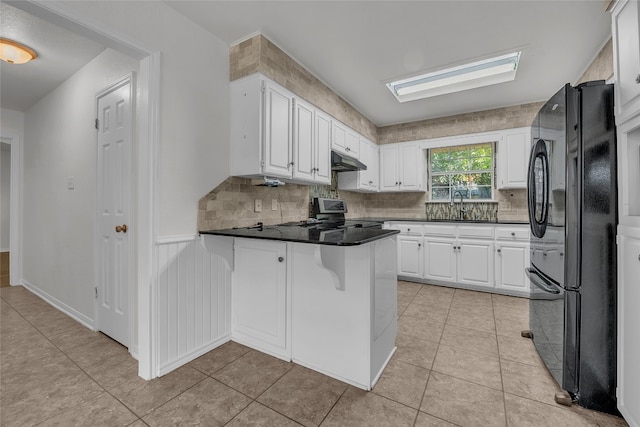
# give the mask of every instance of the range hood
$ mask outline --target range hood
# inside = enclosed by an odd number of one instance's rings
[[[332,150],[331,155],[331,171],[341,172],[350,171],[367,170],[367,166],[358,160]]]

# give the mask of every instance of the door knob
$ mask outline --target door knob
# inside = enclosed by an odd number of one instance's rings
[[[126,233],[128,229],[128,226],[125,224],[121,225],[123,226],[118,225],[115,227],[115,231],[119,233],[121,232]]]

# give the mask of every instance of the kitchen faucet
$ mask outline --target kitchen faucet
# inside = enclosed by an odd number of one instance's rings
[[[450,205],[453,207],[455,202],[456,195],[460,196],[460,202],[458,210],[458,220],[463,220],[464,218],[464,214],[466,210],[463,206],[463,194],[461,190],[457,190],[453,192]]]

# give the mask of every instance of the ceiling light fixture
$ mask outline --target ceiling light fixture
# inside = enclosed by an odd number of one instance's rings
[[[28,47],[12,40],[4,38],[0,38],[0,59],[8,63],[15,64],[23,64],[36,58],[37,54],[35,51]]]
[[[520,57],[521,51],[458,66],[432,72],[388,83],[386,85],[399,102],[403,102],[442,95],[514,80]]]

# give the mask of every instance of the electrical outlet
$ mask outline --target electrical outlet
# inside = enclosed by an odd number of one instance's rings
[[[261,212],[262,210],[262,200],[260,199],[255,199],[254,202],[254,212]]]
[[[277,211],[278,209],[278,203],[277,199],[272,199],[271,202],[271,210],[273,211]]]

